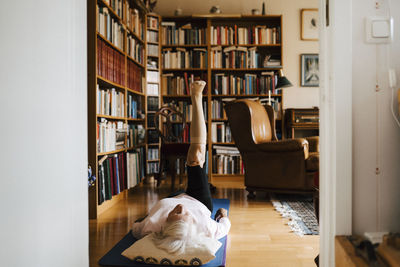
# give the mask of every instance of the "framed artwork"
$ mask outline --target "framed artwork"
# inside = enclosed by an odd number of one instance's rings
[[[300,62],[301,72],[301,86],[304,87],[318,87],[319,85],[319,58],[318,54],[301,54]]]
[[[301,9],[301,40],[310,41],[317,41],[319,32],[318,28],[319,18],[318,9]]]

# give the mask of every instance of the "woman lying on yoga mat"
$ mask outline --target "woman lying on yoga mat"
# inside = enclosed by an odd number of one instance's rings
[[[206,83],[203,81],[196,81],[191,85],[192,115],[192,119],[190,131],[190,138],[191,142],[187,156],[187,163],[188,183],[186,192],[174,197],[163,199],[157,202],[143,221],[135,223],[132,230],[134,236],[139,239],[149,234],[153,233],[153,241],[157,247],[163,249],[172,254],[181,254],[185,252],[185,247],[203,243],[208,238],[219,239],[225,236],[229,231],[231,224],[227,215],[227,210],[223,209],[219,209],[215,216],[215,220],[210,218],[212,210],[212,201],[207,177],[203,168],[205,160],[206,144],[206,128],[202,105],[202,92]]]

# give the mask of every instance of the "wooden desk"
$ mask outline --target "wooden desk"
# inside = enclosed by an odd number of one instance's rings
[[[285,109],[285,116],[286,136],[289,138],[295,138],[295,131],[302,130],[306,130],[308,133],[303,134],[301,137],[308,136],[312,136],[319,135],[319,108],[315,108],[311,109]]]

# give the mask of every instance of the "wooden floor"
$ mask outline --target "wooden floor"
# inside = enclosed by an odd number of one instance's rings
[[[319,236],[306,236],[300,237],[290,232],[290,228],[286,224],[287,220],[282,218],[273,208],[265,194],[260,192],[254,200],[247,200],[242,178],[219,178],[219,180],[214,179],[213,184],[217,187],[217,191],[213,197],[218,198],[227,198],[231,200],[229,215],[232,225],[228,238],[227,261],[227,267],[301,266],[315,266],[313,260],[319,250]],[[129,192],[128,198],[120,201],[113,207],[102,214],[98,220],[90,220],[89,224],[90,238],[90,266],[98,266],[98,260],[110,249],[130,230],[131,226],[136,219],[144,216],[156,201],[166,196],[170,193],[168,184],[164,184],[158,189],[151,185],[141,185]]]

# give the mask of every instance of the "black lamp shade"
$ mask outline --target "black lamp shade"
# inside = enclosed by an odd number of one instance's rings
[[[275,87],[276,89],[289,87],[293,86],[289,80],[284,76],[279,76],[278,79],[276,87]]]

